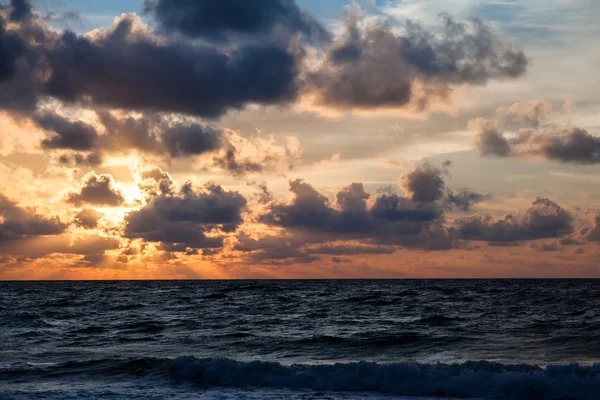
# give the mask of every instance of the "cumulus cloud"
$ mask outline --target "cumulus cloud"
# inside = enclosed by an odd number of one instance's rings
[[[450,163],[446,162],[441,166],[436,166],[427,162],[418,165],[403,175],[400,180],[400,185],[406,192],[411,201],[418,203],[428,203],[439,202],[444,204],[449,209],[455,208],[462,211],[468,211],[475,204],[484,200],[487,196],[465,188],[455,191],[446,187],[444,176],[448,176]]]
[[[140,189],[151,196],[155,196],[161,194],[171,194],[175,191],[174,180],[169,173],[164,171],[160,168],[156,167],[156,168],[145,169],[139,173],[139,178],[140,180],[139,185]]]
[[[552,112],[552,106],[544,101],[533,101],[524,103],[516,103],[508,107],[500,107],[493,119],[479,118],[469,121],[469,128],[478,131],[476,145],[483,155],[490,155],[504,157],[536,158],[583,164],[600,164],[600,138],[584,129],[573,127],[562,129],[544,122]]]
[[[74,223],[78,226],[87,229],[93,229],[97,227],[99,221],[102,217],[102,213],[90,208],[86,208],[78,212],[74,219]]]
[[[527,210],[521,215],[508,214],[502,219],[495,219],[490,216],[471,216],[455,220],[458,233],[461,238],[466,240],[487,241],[493,243],[517,242],[525,240],[531,240],[549,238],[558,238],[570,234],[573,230],[573,217],[569,212],[548,198],[537,198]]]
[[[24,239],[41,236],[47,236],[60,235],[69,227],[57,217],[47,217],[38,214],[35,209],[19,207],[15,202],[0,194],[0,241],[6,241],[18,239]]]
[[[294,197],[288,202],[274,202],[269,205],[268,211],[258,217],[259,222],[298,231],[306,231],[350,240],[354,238],[367,239],[375,243],[395,244],[410,247],[419,247],[444,248],[452,245],[453,232],[443,226],[445,210],[453,207],[467,211],[473,203],[483,200],[483,195],[464,189],[456,193],[446,188],[443,176],[448,173],[445,167],[436,167],[426,162],[410,170],[402,179],[409,197],[403,197],[396,194],[380,194],[368,205],[372,195],[366,191],[362,183],[355,182],[341,189],[336,195],[336,203],[332,204],[327,196],[322,194],[309,184],[301,180],[290,181],[290,191]]]
[[[442,168],[426,163],[411,170],[403,176],[401,180],[404,188],[413,202],[434,202],[442,198],[444,193],[445,183],[442,176],[445,172]]]
[[[268,34],[273,34],[276,28],[281,28],[296,32],[300,32],[311,38],[321,41],[329,39],[329,33],[310,13],[298,7],[294,0],[272,0],[250,1],[226,0],[217,1],[207,0],[197,0],[193,1],[185,0],[172,1],[168,0],[145,0],[144,4],[145,8],[156,20],[162,30],[169,32],[177,32],[193,38],[201,38],[218,41],[225,41],[233,37],[242,38],[250,36],[264,36]]]
[[[512,44],[498,38],[489,26],[479,19],[473,19],[468,22],[460,22],[447,15],[440,16],[440,26],[435,30],[429,30],[416,22],[408,21],[402,24],[403,32],[399,32],[396,24],[389,22],[365,22],[355,13],[348,13],[345,23],[345,33],[332,43],[327,52],[326,58],[309,76],[309,87],[319,103],[336,108],[356,108],[371,109],[383,107],[403,107],[411,104],[421,110],[426,108],[432,100],[448,98],[453,85],[465,84],[481,85],[492,79],[511,79],[523,75],[527,67],[527,60],[523,52]]]
[[[98,30],[86,35],[79,35],[69,30],[59,33],[52,31],[39,16],[25,17],[32,14],[21,6],[26,2],[17,2],[13,12],[19,15],[16,25],[8,29],[4,14],[0,16],[0,81],[2,88],[0,103],[6,110],[33,111],[41,99],[49,97],[71,104],[101,106],[138,111],[173,112],[209,117],[219,116],[232,109],[239,109],[250,103],[265,104],[282,104],[294,99],[299,91],[297,79],[303,52],[289,43],[288,39],[268,38],[255,42],[224,48],[208,43],[198,43],[180,38],[167,38],[156,34],[133,13],[117,19],[112,30]]]
[[[36,116],[35,120],[42,129],[52,132],[53,136],[42,141],[42,147],[49,149],[68,149],[80,151],[90,151],[94,149],[98,140],[98,134],[95,128],[83,122],[71,120],[55,113],[50,113],[46,112]]]
[[[336,205],[331,204],[328,198],[302,180],[290,181],[290,191],[295,195],[290,202],[275,202],[270,205],[267,211],[259,217],[259,221],[266,224],[286,228],[293,232],[306,232],[313,235],[310,240],[318,241],[353,240],[358,239],[376,243],[393,244],[410,247],[421,248],[425,247],[436,248],[435,240],[427,241],[423,235],[428,235],[442,227],[443,210],[435,205],[419,203],[397,195],[381,195],[376,198],[372,206],[368,207],[367,202],[371,195],[367,193],[361,183],[353,183],[343,188],[336,196]]]
[[[66,201],[75,205],[86,204],[101,206],[117,207],[123,205],[125,201],[124,195],[119,189],[115,187],[115,181],[111,174],[102,174],[98,175],[91,173],[83,178],[81,186],[75,191],[70,192],[67,196]]]
[[[211,45],[192,43],[180,40],[159,40],[146,31],[136,30],[142,24],[136,15],[128,15],[121,18],[112,30],[99,34],[93,39],[87,36],[80,36],[68,31],[62,34],[46,57],[52,69],[51,75],[45,86],[48,94],[66,102],[90,100],[95,104],[127,109],[185,113],[208,117],[216,117],[231,109],[240,109],[248,103],[279,104],[293,99],[297,92],[296,80],[298,64],[297,55],[283,45],[268,42],[246,45],[227,52]]]
[[[130,212],[125,218],[125,236],[132,239],[139,238],[149,242],[161,243],[165,245],[179,245],[184,249],[222,249],[225,235],[235,231],[242,222],[242,215],[247,203],[246,199],[237,192],[223,190],[221,186],[209,184],[205,186],[200,190],[196,190],[189,184],[185,184],[177,194],[161,194],[150,199],[147,205],[139,210]]]

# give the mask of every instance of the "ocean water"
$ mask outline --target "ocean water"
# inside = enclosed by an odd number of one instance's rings
[[[481,399],[600,399],[600,352],[600,280],[381,280],[351,281],[331,280],[325,281],[174,281],[120,282],[0,282],[0,399],[360,399],[407,399],[458,398]]]

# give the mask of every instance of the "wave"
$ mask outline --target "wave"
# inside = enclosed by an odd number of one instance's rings
[[[476,398],[522,400],[590,400],[600,398],[600,364],[585,366],[576,364],[542,367],[522,364],[512,365],[481,361],[458,364],[429,364],[407,363],[380,364],[369,362],[362,362],[326,365],[284,365],[279,363],[258,361],[242,362],[226,359],[201,359],[189,356],[172,359],[146,358],[121,360],[117,359],[73,362],[48,366],[33,366],[8,369],[0,369],[0,380],[15,378],[23,379],[24,375],[58,378],[72,375],[138,377],[149,375],[160,376],[172,382],[189,382],[204,386],[243,388],[263,388],[344,392],[370,392],[406,396],[442,396],[458,398]]]

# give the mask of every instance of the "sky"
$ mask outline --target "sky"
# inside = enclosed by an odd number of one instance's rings
[[[250,1],[224,0],[135,0],[94,2],[79,0],[3,1],[0,5],[0,279],[163,279],[600,277],[600,126],[597,69],[600,61],[599,8],[594,0],[366,0],[360,1],[272,0]]]

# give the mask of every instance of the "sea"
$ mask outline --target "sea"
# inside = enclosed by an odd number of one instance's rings
[[[600,280],[291,280],[255,281],[92,281],[0,282],[0,399],[339,399],[578,399],[600,400]]]

